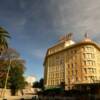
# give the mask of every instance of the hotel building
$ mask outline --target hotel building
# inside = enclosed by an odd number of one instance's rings
[[[47,51],[44,62],[44,85],[46,89],[51,88],[55,88],[60,87],[62,83],[66,84],[64,85],[66,90],[70,89],[77,84],[85,84],[98,83],[96,82],[100,81],[100,46],[89,38],[88,38],[87,34],[86,34],[84,39],[78,43],[75,43],[71,38],[71,34],[69,34],[63,38],[59,43],[49,48]]]

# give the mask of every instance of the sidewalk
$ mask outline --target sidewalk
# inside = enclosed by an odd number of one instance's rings
[[[23,98],[27,100],[31,100],[33,96],[34,95],[25,95],[21,96],[9,96],[5,97],[8,99],[6,100],[21,100],[19,99]],[[0,100],[3,100],[1,97]]]

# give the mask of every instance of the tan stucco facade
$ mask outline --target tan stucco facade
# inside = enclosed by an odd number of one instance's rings
[[[89,83],[89,84],[100,81],[100,49],[99,45],[98,45],[94,42],[87,38],[82,41],[78,43],[75,43],[71,40],[66,40],[62,41],[48,49],[47,52],[44,62],[44,82],[45,88],[50,88],[59,87],[63,81],[65,84],[65,89],[70,89],[76,84],[85,84]]]

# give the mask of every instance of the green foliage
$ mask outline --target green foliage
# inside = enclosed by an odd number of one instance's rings
[[[10,36],[8,32],[2,27],[0,27],[0,45],[2,45],[6,48],[8,48],[8,44],[7,39],[11,37]]]
[[[39,82],[39,86],[43,91],[44,89],[44,79],[42,77]]]
[[[44,94],[59,94],[65,92],[61,89],[63,88],[49,88],[51,89],[46,89],[44,92]]]
[[[7,67],[5,63],[3,62],[5,61],[0,61],[0,88],[4,88],[4,86],[6,78]]]
[[[36,80],[33,84],[33,88],[39,88],[39,82],[37,81]]]
[[[65,82],[61,82],[60,87],[64,92],[65,89]]]
[[[3,78],[0,78],[0,88],[4,88],[5,81],[5,77],[1,77]]]
[[[0,80],[0,88],[3,88],[4,87],[7,73],[7,71],[10,65],[10,69],[9,76],[7,82],[7,88],[10,88],[13,96],[14,95],[15,95],[17,91],[23,89],[24,88],[26,83],[23,75],[25,70],[25,61],[21,59],[17,59],[21,57],[20,56],[13,48],[13,50],[11,49],[7,49],[11,51],[6,52],[4,56],[5,57],[7,58],[7,54],[8,55],[8,59],[4,61],[4,60],[1,61],[0,59],[0,74],[1,72],[0,77],[1,75]],[[11,64],[9,61],[10,58],[9,58],[13,53],[13,60],[11,57]],[[2,76],[2,73],[6,73],[4,74]]]
[[[10,82],[9,87],[11,89],[12,95],[16,95],[14,94],[19,90],[23,89],[24,88],[26,83],[25,82],[24,75],[23,77],[24,67],[23,69],[19,67],[23,67],[24,66],[19,66],[18,62],[16,65],[12,65],[10,71],[9,84]]]
[[[33,83],[33,88],[39,88],[43,90],[44,90],[44,79],[42,77],[40,80]]]

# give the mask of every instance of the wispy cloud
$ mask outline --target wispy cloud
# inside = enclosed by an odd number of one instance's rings
[[[52,7],[51,10],[48,12],[51,12],[52,16],[52,18],[53,22],[52,22],[56,30],[62,30],[66,32],[75,32],[77,36],[78,35],[81,33],[83,33],[87,32],[94,38],[96,33],[97,37],[99,36],[100,28],[99,29],[100,23],[100,12],[99,14],[100,6],[100,0],[95,0],[97,1],[91,0],[80,0],[82,1],[76,0],[69,0],[71,1],[63,0],[62,1],[58,0],[59,1],[55,2],[51,0],[51,4],[48,4]],[[53,8],[53,11],[50,11],[52,10]],[[53,2],[53,6],[52,4]],[[94,32],[95,34],[93,34]]]
[[[39,59],[43,59],[45,54],[44,50],[40,49],[36,49],[32,54],[33,56]]]

